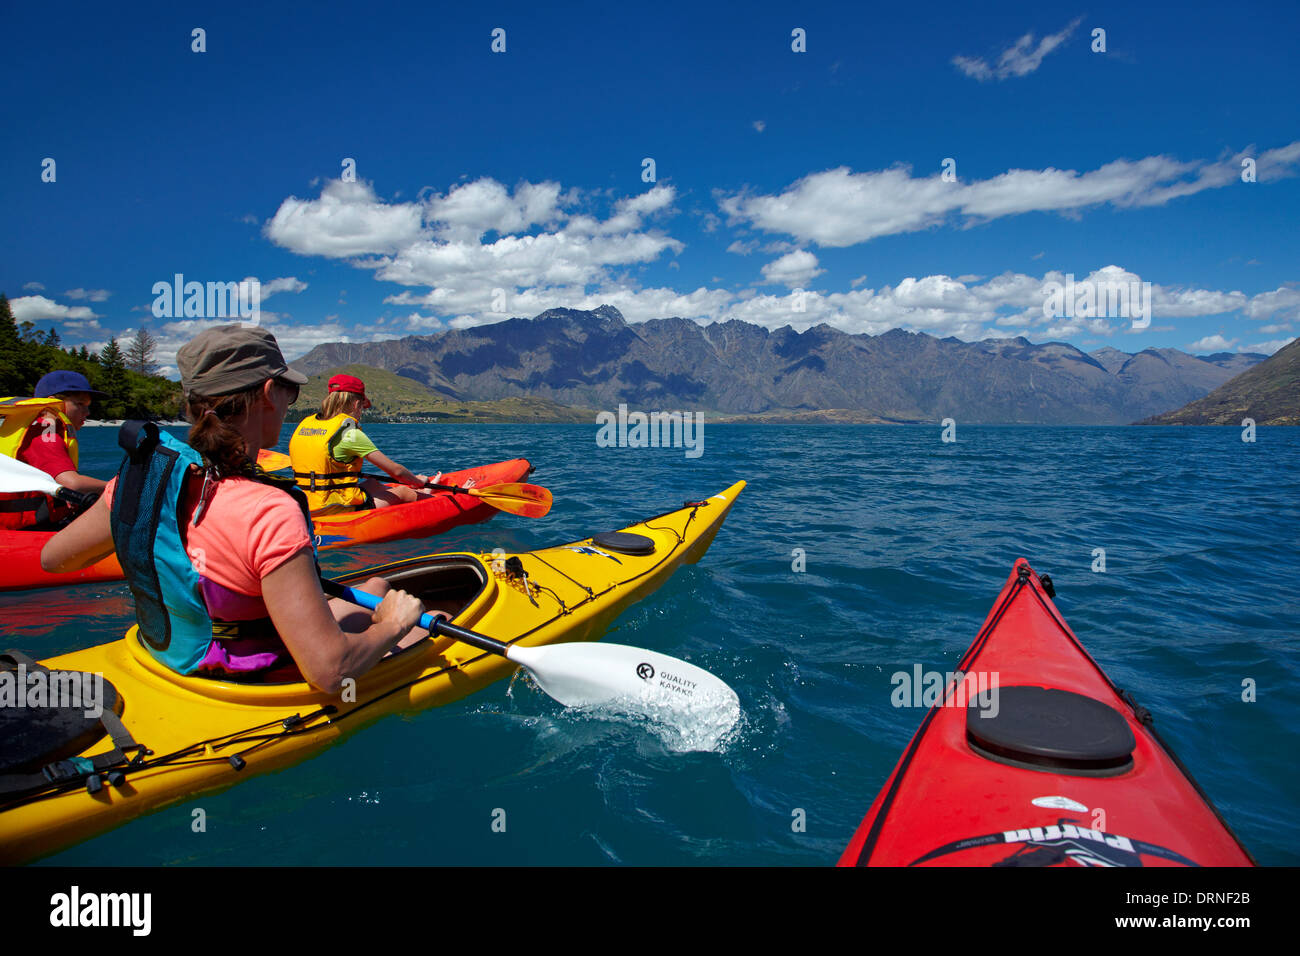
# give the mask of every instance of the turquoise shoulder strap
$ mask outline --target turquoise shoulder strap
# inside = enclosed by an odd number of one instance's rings
[[[115,548],[134,597],[137,620],[143,643],[160,662],[180,674],[193,673],[205,656],[213,637],[212,622],[201,597],[199,577],[184,550],[180,524],[184,490],[191,466],[203,467],[202,458],[194,449],[148,422],[129,422],[121,428],[119,443],[127,453],[119,472],[110,518]]]

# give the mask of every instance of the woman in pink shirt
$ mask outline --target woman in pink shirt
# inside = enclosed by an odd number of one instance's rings
[[[208,481],[190,480],[185,486],[180,526],[185,551],[198,578],[202,601],[213,620],[270,621],[275,631],[258,637],[230,640],[215,636],[191,656],[195,662],[182,672],[247,679],[295,668],[311,685],[328,693],[338,692],[345,678],[357,678],[396,647],[412,644],[428,633],[415,626],[424,610],[421,601],[375,577],[362,587],[385,598],[373,615],[341,600],[328,601],[321,588],[307,519],[298,502],[287,492],[262,482],[253,464],[259,450],[277,442],[287,410],[307,378],[287,366],[271,333],[256,327],[227,326],[206,330],[182,348],[177,355],[191,428],[186,443],[203,457]],[[115,550],[110,513],[116,478],[93,507],[48,542],[42,553],[42,566],[53,573],[87,567]]]

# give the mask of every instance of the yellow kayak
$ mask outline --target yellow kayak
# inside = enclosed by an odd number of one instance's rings
[[[125,761],[114,761],[115,741],[102,729],[95,741],[69,753],[52,754],[43,774],[0,778],[0,830],[0,863],[19,863],[46,856],[166,806],[229,787],[251,775],[293,766],[380,717],[451,703],[513,673],[515,664],[450,638],[429,639],[381,663],[338,695],[322,694],[304,683],[246,684],[177,675],[158,663],[138,640],[133,626],[123,639],[39,662],[51,671],[100,672],[116,692],[121,726],[129,735]],[[682,564],[700,560],[745,484],[742,480],[721,493],[614,533],[517,555],[450,553],[408,559],[348,575],[342,583],[359,582],[375,574],[420,597],[428,609],[447,611],[456,624],[512,645],[533,646],[599,639],[622,610],[652,593]],[[72,765],[91,772],[59,777],[70,756]]]

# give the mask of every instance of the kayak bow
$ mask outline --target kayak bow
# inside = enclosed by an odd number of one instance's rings
[[[1187,771],[1151,727],[1151,715],[1127,693],[1115,687],[1081,645],[1052,602],[1049,578],[1040,579],[1021,558],[937,705],[930,710],[838,862],[842,866],[1250,866],[1252,859]]]

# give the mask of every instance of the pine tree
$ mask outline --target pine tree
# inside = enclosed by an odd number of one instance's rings
[[[110,417],[120,417],[115,411],[124,407],[127,401],[129,385],[124,357],[115,337],[112,337],[100,354],[100,362],[103,370],[100,380],[102,384],[100,389],[109,395],[103,401]]]
[[[21,345],[17,328],[7,296],[0,292],[0,396],[18,396],[24,394],[26,385],[21,374]]]
[[[134,337],[128,345],[125,356],[126,367],[133,371],[146,375],[155,375],[159,367],[153,360],[153,356],[157,343],[145,324],[142,324]]]

